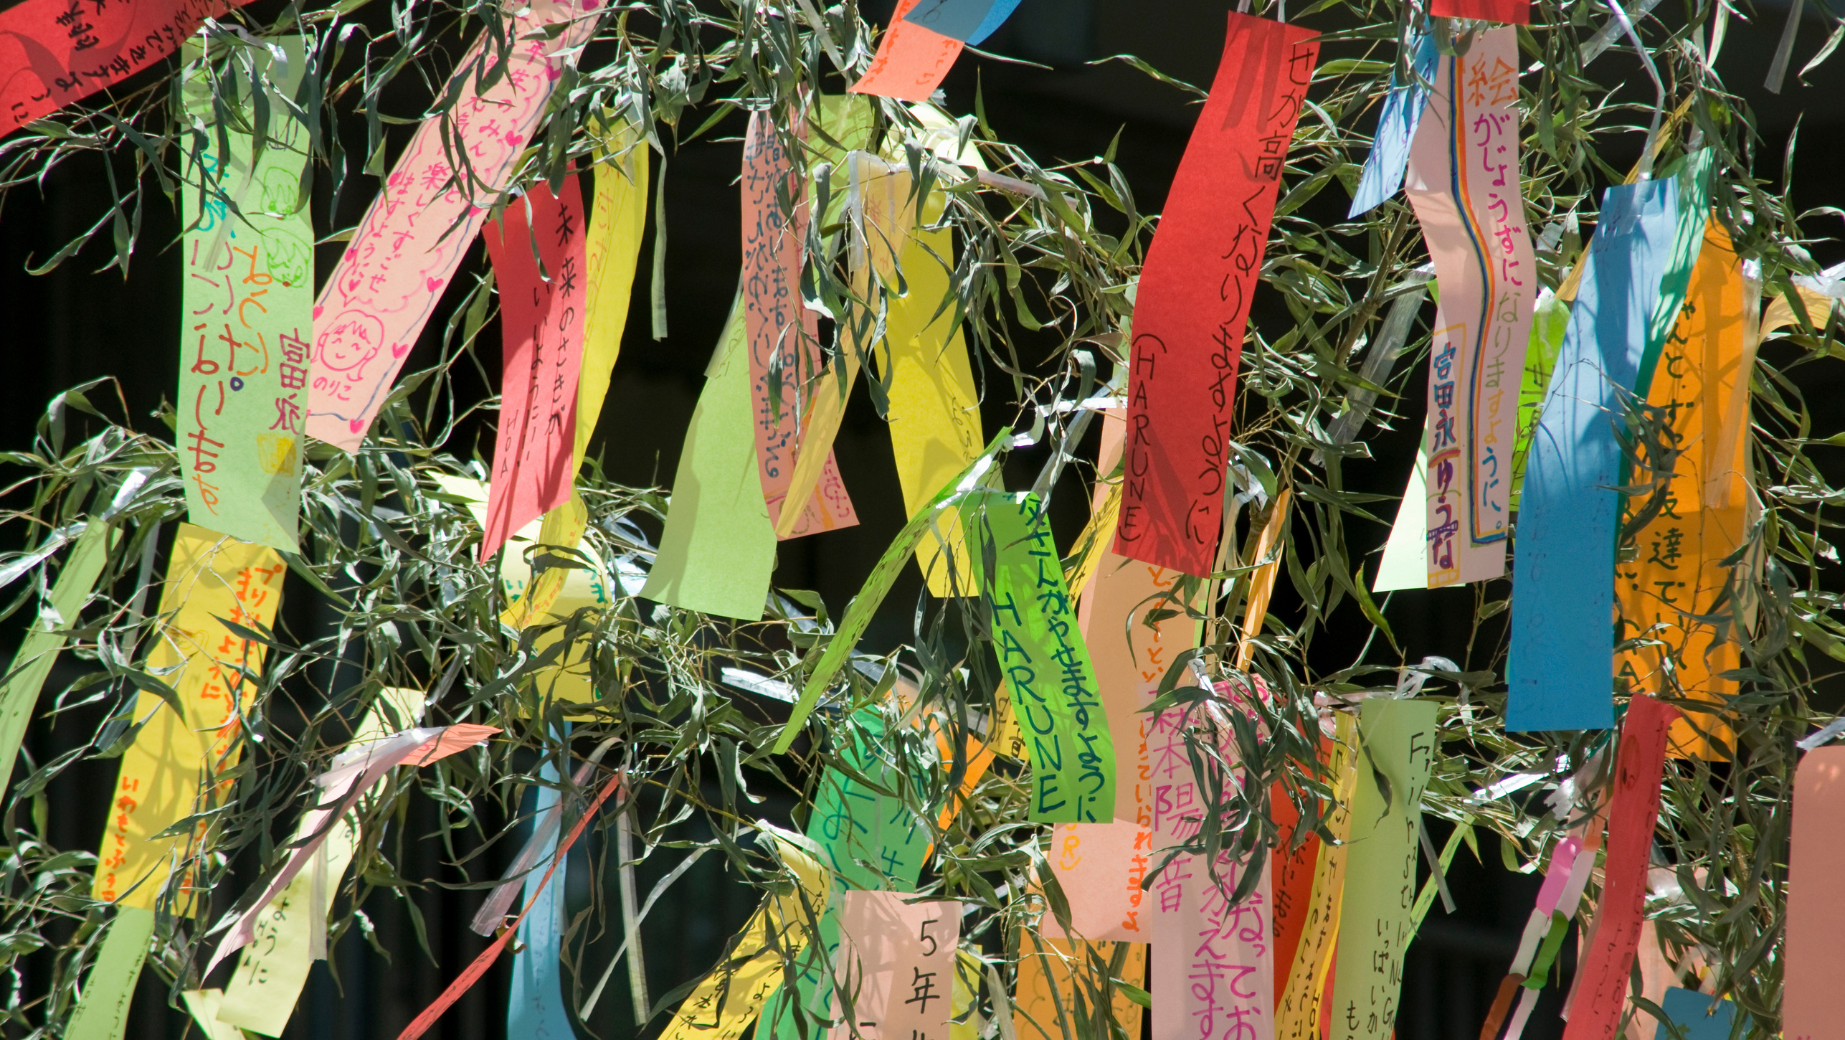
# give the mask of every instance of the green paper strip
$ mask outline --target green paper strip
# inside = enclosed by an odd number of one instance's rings
[[[879,560],[846,611],[835,634],[818,651],[810,651],[809,659],[814,661],[810,675],[772,751],[778,755],[786,752],[825,690],[829,686],[868,627],[876,611],[927,531],[945,512],[975,490],[1012,434],[1011,427],[1005,427],[950,485],[906,523]]]
[[[1545,986],[1549,971],[1560,949],[1571,921],[1559,911],[1552,911],[1551,926],[1533,959],[1523,985],[1527,989],[1542,990]]]
[[[297,551],[301,493],[301,438],[309,388],[308,346],[314,339],[313,233],[309,208],[301,197],[308,133],[275,96],[292,99],[308,61],[302,36],[270,40],[288,56],[281,70],[267,51],[255,51],[255,76],[269,87],[267,144],[252,166],[253,138],[217,120],[217,104],[236,105],[235,99],[214,99],[201,59],[205,51],[196,41],[186,44],[185,113],[207,143],[195,156],[189,147],[182,201],[188,224],[182,239],[183,281],[176,438],[192,524],[287,552]],[[231,78],[217,83],[221,94],[235,90]],[[253,105],[245,98],[243,117],[249,120]],[[218,154],[220,142],[228,143],[228,155]]]
[[[657,557],[641,596],[684,609],[747,621],[762,619],[776,555],[776,541],[763,499],[757,468],[749,368],[741,309],[735,300],[686,436]]]
[[[72,626],[92,593],[107,557],[112,527],[107,522],[91,521],[78,537],[52,589],[48,604],[26,635],[9,668],[4,685],[0,685],[0,789],[8,785],[25,732],[40,693],[67,639],[65,630]]]
[[[1007,683],[1032,766],[1029,818],[1037,822],[1107,822],[1114,818],[1116,775],[1115,752],[1090,656],[1080,634],[1060,562],[1037,497],[989,490],[968,497],[961,506],[963,527],[977,551],[970,552],[991,617],[995,653]]]
[[[118,910],[105,935],[95,965],[85,983],[65,1036],[67,1040],[120,1040],[125,1035],[126,1021],[134,992],[154,930],[155,915],[152,910],[125,907]]]
[[[1532,325],[1519,397],[1519,410],[1513,456],[1513,481],[1510,509],[1517,512],[1525,471],[1527,454],[1545,393],[1569,324],[1570,306],[1546,289],[1540,293]]]
[[[1421,801],[1436,749],[1436,703],[1429,701],[1371,697],[1360,710],[1358,783],[1352,806],[1352,822],[1334,976],[1329,1040],[1368,1040],[1389,1034],[1400,988],[1404,954],[1414,930],[1411,917],[1419,854],[1417,832]],[[1380,773],[1388,780],[1388,797],[1377,780]]]

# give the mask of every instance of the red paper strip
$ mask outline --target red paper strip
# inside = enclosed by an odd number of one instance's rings
[[[1679,711],[1647,695],[1631,699],[1621,731],[1614,791],[1610,802],[1603,889],[1593,933],[1582,958],[1563,1040],[1609,1040],[1616,1035],[1629,990],[1629,980],[1644,917],[1649,853],[1657,820],[1668,727]]]
[[[804,179],[794,176],[792,165],[771,120],[763,113],[751,112],[741,180],[742,264],[741,294],[749,353],[759,475],[771,525],[778,526],[793,478],[806,402],[813,392],[837,392],[837,387],[814,382],[820,368],[817,315],[802,305],[800,290],[803,250],[809,218]],[[829,446],[822,474],[797,526],[786,537],[792,538],[858,524]],[[793,201],[792,219],[781,207],[783,195]]]
[[[1787,896],[1788,904],[1783,962],[1784,979],[1782,995],[1783,1035],[1789,1040],[1840,1040],[1845,1037],[1845,1017],[1839,1013],[1839,984],[1845,969],[1845,901],[1838,898],[1836,880],[1841,862],[1845,862],[1845,784],[1845,746],[1816,749],[1803,757],[1796,770]]]
[[[928,101],[962,51],[962,42],[903,19],[919,0],[900,0],[880,41],[879,48],[866,75],[850,88],[851,92],[882,96],[915,102]]]
[[[558,866],[605,801],[621,787],[622,775],[618,773],[608,779],[589,808],[577,822],[551,858],[551,862],[525,907],[516,918],[437,999],[413,1020],[399,1036],[397,1040],[417,1040],[492,966],[501,952],[518,932],[518,926],[538,902]]]
[[[1309,915],[1313,879],[1321,842],[1317,834],[1311,833],[1298,849],[1291,850],[1288,845],[1299,822],[1299,813],[1283,785],[1277,782],[1271,790],[1271,816],[1277,828],[1278,844],[1271,852],[1272,930],[1275,946],[1275,1004],[1279,1005],[1287,984],[1287,978]],[[1323,765],[1330,760],[1332,741],[1320,734],[1319,759]]]
[[[1129,440],[1123,498],[1114,552],[1196,575],[1209,574],[1218,541],[1226,466],[1225,454],[1243,338],[1292,133],[1319,51],[1312,29],[1231,13],[1223,55],[1213,87],[1185,153],[1147,259],[1138,288],[1128,409]]]
[[[0,125],[4,134],[115,84],[173,54],[207,17],[221,17],[248,0],[27,0],[0,13]]]
[[[501,221],[484,226],[483,234],[497,279],[502,303],[503,363],[502,404],[481,554],[484,563],[510,536],[542,513],[567,501],[572,493],[578,379],[582,363],[585,253],[583,204],[575,175],[565,177],[561,199],[542,183],[507,206]],[[534,255],[534,243],[545,270],[542,277]]]
[[[1430,7],[1430,16],[1444,18],[1462,18],[1523,25],[1530,23],[1530,0],[1432,0]]]

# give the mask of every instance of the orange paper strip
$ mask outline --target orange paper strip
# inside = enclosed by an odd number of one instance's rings
[[[961,52],[964,43],[903,19],[918,0],[901,0],[880,40],[878,50],[866,75],[850,88],[851,92],[889,97],[912,102],[928,101]]]

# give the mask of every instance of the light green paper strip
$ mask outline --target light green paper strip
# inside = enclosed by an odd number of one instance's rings
[[[680,608],[747,621],[762,619],[776,555],[776,541],[763,499],[750,412],[752,400],[742,313],[734,300],[719,349],[707,371],[707,382],[688,429],[656,561],[641,596]]]
[[[12,771],[26,730],[43,687],[65,643],[65,632],[75,621],[93,591],[108,554],[111,526],[105,522],[92,520],[79,535],[51,591],[49,602],[25,637],[8,670],[4,685],[0,687],[0,789],[9,787]]]
[[[1513,457],[1513,483],[1510,509],[1517,510],[1525,471],[1527,454],[1545,393],[1568,327],[1570,306],[1546,289],[1540,293],[1531,330],[1519,398],[1519,410]]]
[[[1426,438],[1423,447],[1419,448],[1374,581],[1373,592],[1427,588],[1426,487]]]
[[[785,754],[821,696],[843,665],[871,622],[873,616],[924,535],[943,514],[980,485],[1002,447],[1011,441],[1012,429],[1006,426],[949,486],[907,522],[884,553],[848,607],[836,633],[818,651],[810,651],[809,660],[813,662],[808,680],[772,750],[775,754]]]
[[[1329,1040],[1372,1040],[1389,1034],[1398,998],[1405,950],[1414,932],[1412,913],[1419,853],[1417,831],[1421,800],[1437,747],[1435,702],[1377,697],[1365,700],[1360,710],[1358,784],[1352,807],[1352,826],[1339,931]],[[1390,794],[1387,800],[1376,778],[1380,772],[1388,779]]]
[[[1108,822],[1115,817],[1116,755],[1090,656],[1081,636],[1057,551],[1035,495],[987,490],[968,496],[961,505],[963,529],[968,532],[971,557],[983,598],[991,608],[994,652],[1003,673],[1031,763],[1029,817],[1033,822]],[[993,573],[985,573],[988,559],[993,560]]]
[[[114,920],[109,924],[94,966],[86,980],[65,1036],[67,1040],[120,1040],[125,1034],[128,1012],[154,929],[155,915],[152,910],[125,907],[117,910]]]
[[[268,101],[267,145],[251,169],[252,136],[216,124],[210,86],[203,75],[201,46],[188,43],[185,112],[208,142],[195,160],[190,150],[197,138],[185,136],[188,156],[182,198],[188,226],[182,238],[183,287],[176,437],[191,523],[241,540],[296,552],[301,495],[301,433],[308,392],[308,346],[313,340],[313,235],[308,205],[297,206],[305,163],[305,130],[273,96]],[[307,63],[301,36],[272,39],[287,53],[286,69],[278,70],[265,51],[257,59],[257,77],[291,100]],[[229,157],[217,154],[220,141],[229,141]],[[207,192],[200,164],[213,180]],[[232,90],[229,80],[220,80],[220,91]],[[242,215],[231,213],[226,196]]]

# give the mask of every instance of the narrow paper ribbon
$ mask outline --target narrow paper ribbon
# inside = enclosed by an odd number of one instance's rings
[[[1276,198],[1300,106],[1319,53],[1312,30],[1232,12],[1218,74],[1177,173],[1139,283],[1132,349],[1124,494],[1114,552],[1195,575],[1208,574],[1218,545],[1229,433],[1239,363],[1252,294],[1257,285]]]
[[[1845,747],[1823,747],[1802,756],[1794,778],[1784,946],[1782,954],[1783,980],[1781,1007],[1784,1037],[1835,1040],[1845,1035],[1845,1020],[1840,1017],[1837,1001],[1841,972],[1845,970],[1845,947],[1838,940],[1845,931],[1845,900],[1838,899],[1838,865],[1845,860],[1845,830],[1838,823],[1845,815]]]
[[[650,154],[643,129],[625,120],[602,140],[594,170],[594,196],[587,235],[585,265],[586,283],[582,372],[579,381],[574,457],[580,471],[605,400],[628,318],[646,220]]]
[[[1322,1005],[1327,974],[1331,970],[1341,918],[1352,820],[1351,808],[1356,794],[1359,758],[1357,719],[1348,712],[1335,713],[1335,732],[1328,772],[1336,785],[1324,826],[1337,842],[1321,845],[1301,932],[1283,993],[1276,1005],[1276,1036],[1282,1040],[1319,1040]]]
[[[499,285],[502,304],[503,382],[486,523],[480,547],[480,559],[487,562],[515,530],[569,501],[573,492],[576,413],[583,352],[585,253],[583,207],[576,176],[565,176],[560,194],[554,195],[546,183],[535,184],[525,196],[509,203],[501,220],[484,226],[483,235]]]
[[[313,332],[313,235],[308,204],[300,196],[309,133],[291,116],[268,120],[266,146],[252,167],[253,137],[232,125],[215,124],[213,89],[203,66],[204,46],[189,41],[183,94],[185,112],[204,148],[188,152],[181,201],[189,224],[180,243],[185,274],[175,435],[191,522],[239,539],[293,552],[298,546],[303,410],[307,407],[308,351]],[[287,113],[307,64],[304,38],[293,36],[275,39],[288,58],[279,62],[269,51],[257,51],[255,78],[273,95],[265,101],[269,113]],[[250,119],[254,100],[233,96],[219,101]],[[219,154],[220,140],[229,142],[228,154]],[[223,80],[219,89],[230,92],[233,80]]]
[[[1380,112],[1376,131],[1347,218],[1357,219],[1393,196],[1402,186],[1411,148],[1428,102],[1428,83],[1436,80],[1439,55],[1434,37],[1427,32],[1413,32],[1405,49],[1411,56],[1412,79],[1405,84],[1394,71],[1390,87]]]
[[[544,114],[551,91],[564,73],[564,64],[596,31],[600,0],[541,1],[506,12],[513,43],[507,49],[481,35],[467,52],[449,85],[457,97],[452,111],[425,119],[393,169],[315,302],[308,435],[347,451],[356,451],[444,291]],[[485,70],[499,61],[504,48],[506,67],[483,94],[476,90]],[[453,169],[450,157],[466,152],[468,167]],[[554,38],[544,26],[566,23]]]
[[[71,1040],[122,1040],[133,995],[155,928],[155,913],[151,909],[123,906],[118,908],[104,935],[93,968],[84,983],[82,999],[78,1001],[65,1035]]]
[[[507,1036],[545,1040],[576,1040],[564,1001],[560,973],[560,957],[565,925],[564,893],[569,862],[557,853],[557,828],[554,822],[540,847],[537,863],[553,865],[555,885],[545,886],[535,871],[524,878],[527,911],[516,928],[518,946],[514,955],[507,1007]],[[539,773],[540,784],[535,785],[534,820],[555,820],[562,798],[557,786],[563,777],[553,757],[547,755]]]
[[[1408,194],[1427,239],[1441,291],[1431,356],[1428,396],[1427,528],[1429,588],[1501,577],[1510,523],[1511,455],[1516,433],[1518,395],[1510,376],[1523,369],[1537,282],[1520,185],[1517,41],[1513,28],[1494,28],[1478,36],[1464,56],[1442,56],[1409,162]]]
[[[273,624],[286,565],[273,549],[234,540],[189,524],[178,526],[158,610],[166,618],[143,669],[171,686],[185,712],[181,717],[158,694],[144,690],[137,697],[133,718],[144,724],[123,756],[100,847],[91,896],[126,907],[154,910],[173,879],[171,906],[176,915],[194,912],[192,859],[201,853],[210,828],[202,822],[184,835],[153,838],[174,824],[207,809],[222,793],[218,785],[204,782],[235,765],[241,748],[239,707],[250,702],[244,675],[260,676],[267,646],[232,633],[219,618],[261,631]]]
[[[1358,780],[1351,810],[1352,825],[1339,924],[1331,1003],[1331,1040],[1378,1037],[1393,1028],[1406,949],[1413,932],[1411,912],[1415,893],[1421,796],[1428,781],[1437,743],[1435,702],[1389,698],[1366,699],[1360,710]],[[1379,774],[1389,779],[1389,795],[1380,787]]]

